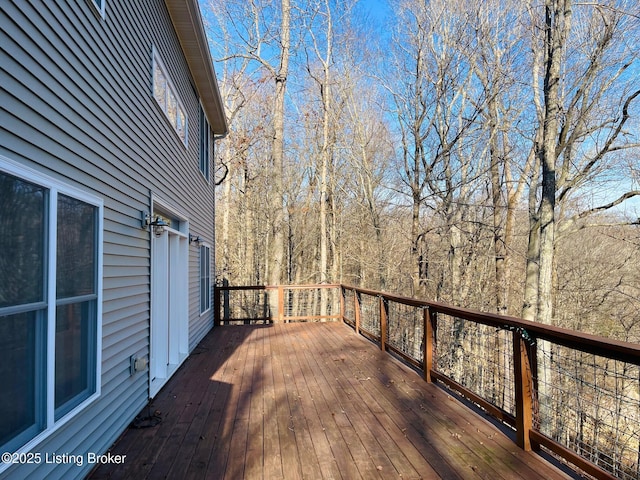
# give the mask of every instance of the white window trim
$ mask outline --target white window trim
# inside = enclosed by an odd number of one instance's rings
[[[151,95],[154,100],[154,102],[163,112],[169,124],[176,134],[181,143],[188,149],[189,125],[188,115],[175,86],[168,73],[168,71],[155,46],[153,46],[152,51],[151,89]],[[184,115],[185,122],[184,129],[184,142],[180,137],[177,127],[174,127],[169,116],[166,106],[164,107],[160,105],[155,97],[155,73],[156,65],[159,67],[167,83],[167,89],[171,90],[176,100],[177,105]]]
[[[92,205],[98,209],[97,267],[96,332],[96,353],[95,392],[56,422],[55,417],[55,329],[56,295],[55,286],[56,272],[49,262],[47,276],[48,288],[46,301],[47,305],[47,340],[46,389],[47,401],[46,410],[45,429],[17,450],[15,453],[25,453],[31,451],[44,440],[70,421],[101,396],[102,332],[103,246],[103,227],[104,207],[102,199],[77,188],[64,183],[38,171],[23,165],[0,154],[0,170],[24,180],[49,189],[49,197],[48,254],[49,258],[56,258],[56,216],[52,216],[52,212],[56,212],[57,206],[57,194],[63,194]],[[6,470],[11,464],[0,463],[0,472]]]

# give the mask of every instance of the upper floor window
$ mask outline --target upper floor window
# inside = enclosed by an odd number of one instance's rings
[[[159,105],[165,113],[171,124],[184,144],[187,145],[187,116],[184,108],[180,100],[163,64],[154,50],[153,57],[153,93],[155,98]]]
[[[101,232],[102,204],[99,199],[16,165],[4,163],[0,157],[0,319],[0,371],[3,387],[0,391],[0,410],[5,413],[0,420],[0,452],[16,451],[35,437],[55,429],[59,422],[98,395],[100,372],[99,352],[101,297]]]
[[[208,120],[201,105],[199,109],[200,125],[200,154],[199,152],[200,160],[200,170],[208,181],[209,179],[211,148],[211,132]]]
[[[105,7],[106,0],[91,0],[91,1],[98,11],[102,17],[104,17]]]

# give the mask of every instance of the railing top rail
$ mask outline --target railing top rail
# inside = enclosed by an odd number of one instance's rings
[[[584,352],[640,365],[640,345],[576,331],[526,320],[520,318],[482,312],[453,306],[439,302],[423,301],[412,298],[346,285],[342,285],[345,288],[369,295],[381,296],[392,301],[418,307],[428,307],[433,311],[462,318],[497,328],[523,329],[533,337],[537,339],[546,340]]]
[[[410,297],[387,293],[374,290],[366,289],[343,284],[341,287],[347,289],[356,291],[363,294],[380,297],[384,297],[384,298],[395,302],[417,307],[429,307],[429,302]]]
[[[338,288],[342,286],[339,284],[315,284],[313,285],[259,285],[253,286],[226,286],[216,285],[215,288],[222,290],[232,290],[236,291],[241,290],[277,290],[278,288],[291,289],[299,289]]]

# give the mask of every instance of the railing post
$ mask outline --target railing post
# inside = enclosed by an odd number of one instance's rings
[[[278,323],[284,323],[284,288],[281,284],[277,287],[278,303]]]
[[[530,451],[532,448],[530,437],[530,433],[533,423],[533,393],[534,395],[533,373],[529,347],[520,333],[514,330],[513,335],[514,374],[515,390],[516,414],[516,444],[526,451]]]
[[[424,335],[423,343],[424,347],[423,357],[424,359],[424,378],[426,382],[430,383],[432,382],[431,373],[433,366],[433,362],[435,346],[435,338],[436,324],[435,326],[436,316],[434,311],[432,314],[430,306],[423,309],[424,329],[423,327]]]
[[[214,286],[214,325],[218,326],[222,325],[221,310],[221,289]]]
[[[380,334],[381,350],[384,351],[386,350],[387,336],[387,313],[386,311],[384,297],[380,295],[379,300],[380,322]]]
[[[354,292],[354,300],[355,332],[358,334],[360,334],[361,311],[359,298],[359,294],[355,289]]]

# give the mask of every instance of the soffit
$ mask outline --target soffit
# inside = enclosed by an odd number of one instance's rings
[[[214,133],[220,135],[224,135],[228,132],[228,128],[224,108],[215,73],[197,0],[164,0],[171,18],[199,94],[204,109]]]

